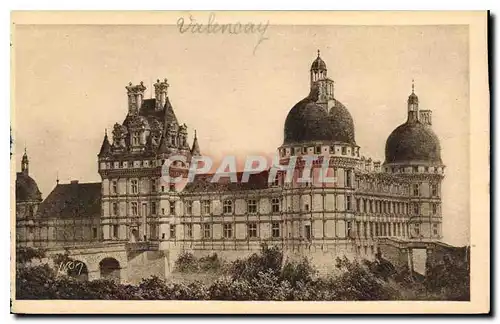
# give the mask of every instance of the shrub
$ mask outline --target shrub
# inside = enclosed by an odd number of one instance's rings
[[[179,256],[175,263],[175,270],[181,272],[190,272],[197,271],[198,269],[198,265],[197,260],[192,253],[184,251]]]
[[[233,278],[240,279],[250,280],[254,279],[259,272],[269,272],[275,276],[279,277],[281,271],[283,255],[281,251],[278,247],[274,246],[270,248],[264,242],[261,246],[261,250],[259,254],[255,253],[246,259],[238,259],[232,263],[229,272]]]

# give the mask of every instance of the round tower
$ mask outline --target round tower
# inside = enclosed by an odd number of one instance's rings
[[[419,99],[414,90],[414,84],[412,84],[412,91],[407,100],[408,110],[407,121],[398,127],[391,133],[386,142],[385,153],[385,160],[382,171],[406,178],[410,185],[408,194],[410,207],[410,239],[438,239],[442,238],[441,225],[442,220],[441,205],[441,183],[444,176],[445,167],[441,159],[441,149],[439,139],[431,128],[431,110],[420,110],[419,105]]]

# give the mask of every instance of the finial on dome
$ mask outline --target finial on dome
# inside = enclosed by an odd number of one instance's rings
[[[414,95],[414,79],[412,79],[412,92]]]
[[[194,133],[194,137],[197,138],[197,132],[195,128]]]
[[[317,56],[320,57],[320,51],[318,48],[317,52]]]

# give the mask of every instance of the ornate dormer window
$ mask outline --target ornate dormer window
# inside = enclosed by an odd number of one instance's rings
[[[140,145],[140,139],[139,132],[134,132],[132,135],[132,145],[136,146],[139,145]]]

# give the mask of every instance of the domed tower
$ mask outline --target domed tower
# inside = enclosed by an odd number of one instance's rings
[[[16,234],[17,244],[20,246],[32,245],[35,238],[34,235],[34,218],[42,199],[41,193],[36,182],[29,174],[29,160],[25,149],[22,159],[21,166],[21,172],[17,172],[16,177],[16,189],[15,193],[16,201],[16,224],[17,230]]]
[[[431,110],[420,110],[418,96],[416,95],[412,83],[412,91],[407,102],[408,112],[407,121],[398,127],[391,133],[386,142],[383,171],[406,179],[409,183],[410,219],[410,234],[413,239],[438,239],[442,238],[441,225],[442,218],[441,207],[441,183],[444,176],[444,166],[441,159],[441,149],[439,140],[432,129]]]
[[[340,240],[350,246],[349,230],[354,216],[354,170],[359,160],[359,147],[356,145],[353,120],[347,108],[334,98],[333,80],[328,78],[326,64],[318,53],[310,68],[310,91],[308,96],[301,100],[290,109],[284,123],[284,142],[278,149],[280,160],[280,169],[278,181],[283,187],[284,229],[283,229],[285,245],[294,251],[313,246],[317,249],[328,248],[329,243],[333,247]],[[290,184],[284,181],[286,172],[293,172],[293,179]],[[292,170],[293,161],[297,162]]]

